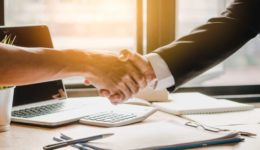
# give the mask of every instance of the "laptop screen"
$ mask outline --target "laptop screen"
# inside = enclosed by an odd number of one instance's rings
[[[23,86],[17,86],[15,89],[13,104],[13,106],[17,106],[32,103],[48,100],[60,98],[66,98],[66,95],[62,80],[55,80],[57,81],[53,81],[42,83]],[[22,27],[0,27],[0,39],[3,39],[7,34],[7,36],[11,36],[13,38],[15,37],[14,45],[20,46],[31,47],[45,47],[52,48],[53,46],[51,39],[51,37],[47,26],[26,26]]]

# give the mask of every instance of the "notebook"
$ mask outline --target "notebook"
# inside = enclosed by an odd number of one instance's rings
[[[260,124],[260,108],[255,108],[257,109],[247,111],[233,112],[224,113],[210,114],[201,114],[185,115],[185,117],[200,123],[203,124],[205,124],[211,126],[230,126],[237,125],[256,124]]]
[[[169,102],[154,102],[152,105],[161,111],[177,115],[199,114],[215,113],[228,112],[241,111],[250,110],[254,108],[254,106],[252,105],[244,104],[223,99],[216,99],[212,97],[200,93],[196,93],[190,92],[192,93],[180,93],[170,94],[170,97],[171,101]]]

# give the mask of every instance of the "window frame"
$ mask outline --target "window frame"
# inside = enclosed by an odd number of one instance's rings
[[[176,25],[176,0],[137,0],[137,9],[136,14],[137,24],[136,45],[138,53],[144,54],[152,51],[159,47],[169,43],[175,39]],[[226,98],[231,99],[237,101],[249,103],[250,102],[259,102],[260,94],[260,85],[239,85],[235,86],[221,86],[199,87],[181,87],[176,90],[176,92],[199,92],[219,98]],[[0,25],[4,25],[5,20],[4,0],[0,0]],[[75,84],[71,85],[65,85],[68,90],[84,89],[89,88],[93,89],[95,87],[91,86],[87,87],[82,84]],[[143,18],[144,3],[147,3],[147,18]],[[146,19],[147,23],[146,31],[147,35],[144,35],[144,19]],[[145,36],[146,40],[143,40]]]
[[[151,52],[156,49],[171,42],[175,39],[176,32],[176,0],[147,0],[147,29],[146,41],[147,41],[146,45],[146,49],[147,53]]]
[[[0,25],[4,25],[4,19],[5,21],[4,14],[5,16],[4,5],[4,0],[0,0]]]

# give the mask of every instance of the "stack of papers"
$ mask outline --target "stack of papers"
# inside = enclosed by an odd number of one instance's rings
[[[85,137],[92,136],[93,134],[110,133],[114,133],[114,135],[110,137],[94,141],[88,142],[88,144],[102,149],[125,150],[134,149],[153,149],[169,147],[174,148],[180,147],[185,148],[191,148],[192,146],[201,145],[209,143],[220,141],[225,141],[235,139],[240,139],[236,133],[225,132],[221,133],[210,132],[197,128],[189,127],[174,121],[165,121],[159,122],[136,124],[131,126],[126,126],[118,128],[114,128],[104,129],[100,130],[100,133],[94,132],[96,133],[91,133],[91,130],[84,128],[87,130],[81,129],[77,131],[75,130],[66,134],[75,138]],[[232,147],[232,145],[229,146]]]

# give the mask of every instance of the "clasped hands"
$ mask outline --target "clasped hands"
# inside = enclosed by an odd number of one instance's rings
[[[96,60],[92,68],[91,73],[86,76],[85,84],[91,84],[95,86],[99,91],[99,95],[106,97],[113,103],[119,103],[130,98],[135,94],[141,89],[147,86],[148,83],[155,80],[156,76],[150,63],[146,58],[141,55],[137,53],[132,52],[128,50],[122,50],[119,55],[111,53],[98,53],[94,54],[92,58]]]

